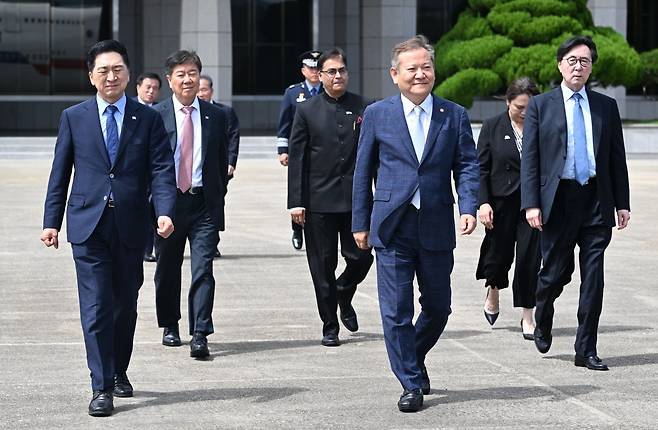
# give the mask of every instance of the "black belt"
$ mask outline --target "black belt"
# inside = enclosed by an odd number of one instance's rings
[[[582,185],[575,179],[565,178],[563,178],[559,181],[569,185],[577,185],[583,187],[585,187],[596,184],[596,177],[590,177],[586,183]]]
[[[181,194],[186,194],[193,195],[202,194],[203,190],[203,188],[202,186],[198,186],[196,187],[192,187],[185,192],[182,192],[179,188],[178,191]]]

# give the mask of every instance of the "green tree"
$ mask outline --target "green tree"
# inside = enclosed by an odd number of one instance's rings
[[[467,107],[472,106],[473,98],[503,93],[510,82],[521,76],[528,76],[535,80],[542,89],[546,90],[558,84],[561,78],[557,65],[556,52],[559,45],[568,37],[579,34],[592,37],[597,45],[599,58],[593,69],[590,81],[602,86],[617,85],[634,86],[652,76],[658,79],[655,67],[652,74],[646,69],[651,64],[658,65],[658,55],[642,57],[632,48],[622,36],[609,27],[594,27],[591,14],[587,7],[587,0],[469,0],[469,6],[460,16],[456,25],[436,43],[436,94],[458,102]]]

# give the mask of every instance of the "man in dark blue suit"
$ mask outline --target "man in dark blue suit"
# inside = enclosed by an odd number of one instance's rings
[[[597,57],[596,45],[589,37],[576,36],[565,41],[557,50],[557,65],[563,77],[560,87],[531,99],[528,107],[524,124],[523,153],[521,164],[521,206],[531,227],[541,231],[541,251],[543,263],[539,273],[536,301],[534,342],[539,352],[545,353],[551,348],[554,302],[561,294],[564,286],[569,283],[575,267],[574,248],[578,244],[580,267],[580,297],[578,309],[578,327],[575,344],[575,365],[593,370],[608,370],[607,366],[597,355],[597,337],[599,318],[602,310],[604,279],[604,252],[610,242],[616,214],[618,229],[626,228],[630,218],[629,182],[620,115],[615,99],[587,89],[586,85]]]
[[[126,97],[124,92],[129,80],[129,61],[125,47],[119,41],[107,40],[93,45],[86,57],[90,80],[97,90],[96,97],[64,110],[61,118],[45,204],[42,240],[46,246],[59,247],[58,235],[67,207],[67,240],[71,242],[77,277],[81,319],[93,392],[88,414],[95,416],[108,416],[113,411],[113,396],[130,397],[134,393],[126,374],[132,351],[137,314],[138,291],[143,282],[143,267],[142,258],[149,215],[148,191],[150,186],[157,219],[157,233],[165,239],[172,233],[176,190],[173,158],[162,120],[156,112]],[[73,169],[74,175],[68,202],[66,195]]]
[[[218,242],[218,232],[224,230],[224,206],[228,180],[227,120],[223,111],[217,107],[197,98],[202,67],[200,58],[194,51],[180,50],[170,55],[165,62],[167,80],[174,95],[153,108],[162,117],[174,155],[177,183],[176,211],[175,216],[177,229],[168,240],[156,239],[157,265],[155,275],[156,307],[158,324],[163,330],[162,344],[174,348],[182,344],[179,331],[181,287],[181,273],[186,242],[190,244],[190,258],[192,277],[188,295],[188,315],[190,340],[190,357],[205,358],[210,356],[206,337],[214,332],[212,313],[214,303],[215,281],[213,273],[213,258]]]
[[[401,412],[416,412],[423,406],[423,394],[430,393],[430,382],[425,366],[426,355],[439,339],[451,311],[451,295],[450,276],[453,266],[453,250],[456,244],[453,208],[454,201],[450,176],[454,176],[460,215],[459,232],[464,236],[474,231],[479,183],[479,168],[469,119],[463,107],[430,94],[434,83],[434,50],[425,37],[419,35],[395,46],[392,53],[391,77],[402,93],[366,107],[362,125],[353,184],[352,232],[360,248],[374,247],[376,252],[379,300],[386,346],[392,369],[404,389],[397,406]],[[420,292],[421,312],[414,326],[413,280],[415,274]],[[373,179],[375,183],[374,196],[372,189]]]

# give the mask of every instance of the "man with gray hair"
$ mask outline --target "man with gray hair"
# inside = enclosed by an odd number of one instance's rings
[[[359,143],[353,185],[352,231],[358,246],[364,250],[374,246],[377,256],[378,293],[386,347],[392,369],[404,389],[397,406],[401,412],[417,412],[423,405],[423,394],[430,393],[430,383],[425,364],[426,355],[436,343],[444,329],[451,310],[451,294],[450,277],[453,266],[453,250],[456,243],[453,210],[454,201],[450,176],[454,177],[460,212],[459,233],[466,236],[475,229],[479,181],[479,168],[470,124],[465,108],[431,94],[435,78],[433,49],[424,36],[419,35],[395,46],[392,53],[391,77],[401,93],[371,105],[365,111]],[[421,312],[414,325],[413,281],[415,274],[420,293]],[[374,194],[371,188],[376,177]]]

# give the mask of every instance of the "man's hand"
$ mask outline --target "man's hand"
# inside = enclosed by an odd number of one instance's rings
[[[295,209],[297,210],[293,210],[289,213],[291,214],[292,221],[298,224],[303,226],[305,222],[305,210],[303,209]]]
[[[630,219],[630,211],[623,209],[621,209],[617,211],[617,226],[618,230],[621,230],[627,227],[628,223]]]
[[[56,250],[58,247],[58,230],[53,228],[44,228],[39,239],[44,243],[44,245],[48,247],[53,246]]]
[[[460,215],[460,235],[467,235],[471,234],[474,230],[477,224],[476,219],[473,215],[468,214]]]
[[[159,216],[157,220],[158,227],[157,232],[160,236],[166,239],[172,234],[174,230],[174,226],[172,220],[167,216]]]
[[[235,167],[231,165],[228,165],[228,174],[229,176],[234,175]]]
[[[278,157],[279,161],[282,166],[288,166],[288,154],[286,153],[282,154],[279,154]]]
[[[484,226],[487,230],[493,229],[493,209],[489,203],[483,203],[479,209],[479,217],[480,221]]]
[[[360,232],[355,232],[354,231],[353,236],[358,247],[363,250],[367,250],[370,249],[368,242],[369,231],[362,231]]]
[[[537,208],[526,208],[526,219],[530,226],[542,232],[542,218],[541,209]]]

